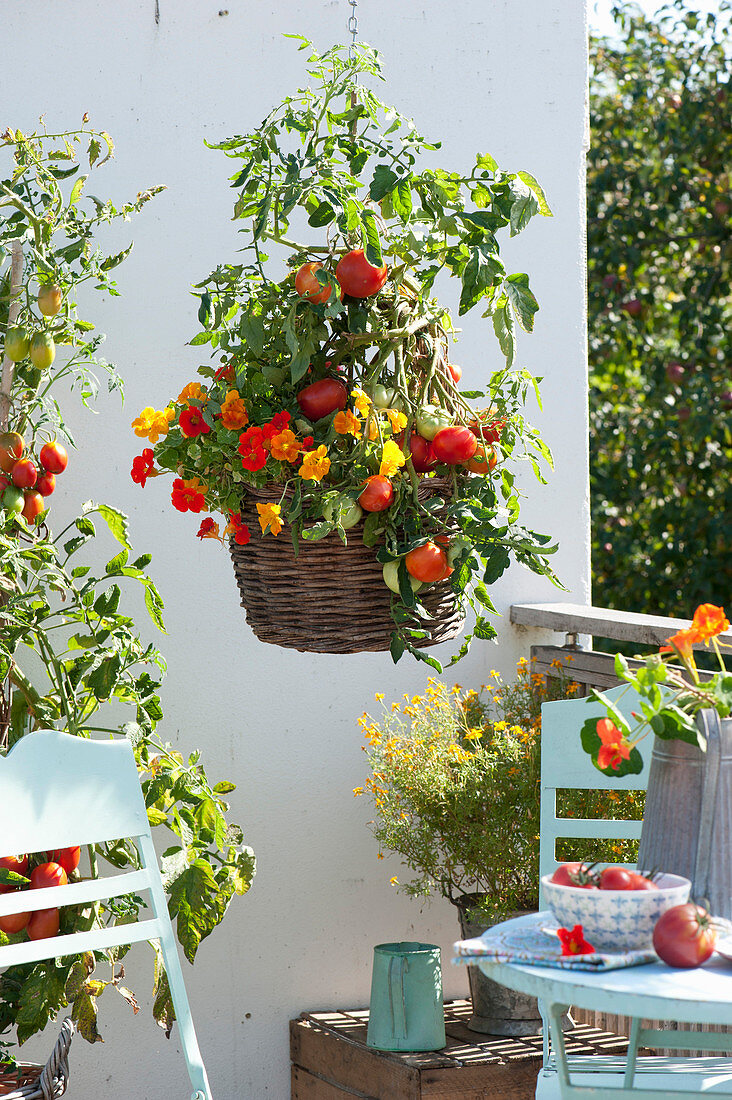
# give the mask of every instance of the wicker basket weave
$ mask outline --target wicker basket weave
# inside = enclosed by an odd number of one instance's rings
[[[363,521],[350,530],[346,547],[336,533],[313,543],[300,539],[297,559],[290,539],[284,535],[260,538],[255,535],[247,546],[229,543],[235,574],[248,624],[261,641],[304,652],[345,653],[388,650],[395,625],[390,612],[391,594],[383,580],[382,566],[377,562],[374,548],[363,546]],[[419,595],[431,618],[419,622],[429,637],[414,643],[421,649],[454,638],[462,628],[465,614],[448,581],[432,584]],[[282,492],[248,489],[242,501],[241,520],[254,532],[260,530],[256,504],[279,502]],[[426,483],[423,493],[430,496],[438,489],[433,480]]]
[[[67,1089],[69,1075],[68,1054],[75,1027],[71,1019],[67,1018],[63,1023],[58,1039],[45,1066],[21,1063],[12,1069],[0,1067],[0,1097],[4,1100],[55,1100],[63,1095]]]

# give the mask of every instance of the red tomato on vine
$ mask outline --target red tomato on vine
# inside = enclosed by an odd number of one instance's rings
[[[388,270],[386,266],[376,267],[367,261],[363,248],[346,253],[339,261],[336,268],[336,278],[344,293],[351,297],[359,299],[369,297],[377,293],[384,285],[388,276]]]
[[[366,486],[358,498],[358,503],[363,510],[370,512],[378,512],[386,510],[390,505],[394,497],[394,487],[388,478],[382,475],[372,475],[366,479]]]

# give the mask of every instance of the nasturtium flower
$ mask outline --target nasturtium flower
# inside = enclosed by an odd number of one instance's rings
[[[269,422],[264,425],[262,429],[265,442],[269,442],[274,436],[283,432],[288,427],[291,420],[291,416],[289,412],[283,410],[273,416]]]
[[[178,396],[176,404],[181,405],[189,405],[192,398],[204,402],[208,401],[208,396],[199,382],[192,382],[187,384]]]
[[[235,542],[240,545],[247,545],[250,540],[250,531],[247,525],[241,522],[241,512],[229,512],[230,520],[225,529],[224,534],[227,535],[232,534]]]
[[[257,503],[256,507],[259,514],[259,522],[263,534],[266,534],[268,529],[275,536],[279,535],[283,525],[280,517],[281,513],[281,506],[278,504],[261,504]]]
[[[695,611],[692,624],[692,629],[696,630],[700,637],[701,641],[707,642],[712,638],[730,629],[730,623],[726,616],[723,608],[710,604],[702,604]]]
[[[131,477],[133,481],[144,488],[147,478],[153,474],[154,468],[154,454],[152,448],[145,448],[141,455],[134,457],[131,472]]]
[[[368,415],[371,410],[372,404],[371,398],[360,388],[356,388],[350,393],[354,400],[354,405],[358,413],[364,417]]]
[[[264,446],[264,436],[261,428],[256,426],[247,429],[240,437],[238,449],[244,469],[254,472],[264,467],[267,461],[268,453]]]
[[[327,475],[331,465],[330,460],[327,456],[327,449],[325,445],[320,445],[317,449],[307,452],[303,456],[303,461],[298,472],[303,479],[307,479],[319,482]]]
[[[299,458],[301,445],[295,434],[289,428],[273,436],[270,442],[270,451],[274,459],[291,463],[297,462]]]
[[[176,478],[173,483],[172,487],[171,500],[174,507],[181,512],[189,511],[199,513],[205,510],[205,498],[199,486],[184,482],[181,478]]]
[[[406,460],[405,456],[399,446],[392,440],[387,440],[384,445],[379,472],[381,476],[391,477],[405,464]]]
[[[152,444],[157,443],[160,436],[167,435],[170,424],[176,414],[172,408],[157,411],[150,407],[145,407],[140,414],[132,423],[135,434],[140,437],[147,437]]]
[[[335,432],[342,435],[351,434],[356,438],[360,438],[362,433],[361,424],[357,416],[350,410],[347,409],[337,412],[334,418],[333,425]]]
[[[564,928],[558,928],[557,933],[559,939],[562,945],[562,955],[566,956],[586,954],[590,954],[594,953],[594,947],[586,941],[582,925],[578,924],[573,927],[571,931]]]
[[[660,647],[659,653],[678,653],[684,661],[695,667],[695,663],[693,655],[693,646],[704,640],[702,635],[693,624],[690,628],[680,630],[674,635],[668,639],[666,644]]]
[[[212,517],[208,517],[202,521],[196,536],[201,539],[208,538],[213,538],[222,541],[220,537],[220,526]]]
[[[204,419],[200,408],[196,406],[189,406],[180,412],[179,423],[181,434],[186,438],[194,438],[200,435],[209,433],[211,429]]]
[[[236,389],[231,389],[227,394],[221,406],[221,421],[224,427],[228,430],[239,430],[247,424],[249,419],[243,399]]]
[[[232,383],[235,381],[235,365],[233,360],[224,364],[215,371],[214,379],[218,380],[223,380]]]
[[[597,721],[596,731],[602,743],[598,753],[598,768],[603,769],[610,767],[614,770],[618,770],[621,760],[630,758],[631,746],[622,732],[609,718],[602,718]]]
[[[391,408],[386,408],[383,411],[389,421],[393,434],[396,435],[406,427],[407,421],[407,416],[401,411]]]

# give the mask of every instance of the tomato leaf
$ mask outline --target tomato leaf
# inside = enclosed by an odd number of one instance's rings
[[[518,320],[524,330],[528,332],[533,331],[534,316],[539,308],[538,302],[529,287],[529,280],[527,275],[522,272],[508,276],[504,281],[504,288]]]
[[[544,216],[552,217],[553,215],[546,198],[544,191],[533,175],[522,170],[517,172],[517,176],[529,187],[537,201],[540,213]]]
[[[105,521],[111,533],[121,545],[131,552],[132,548],[127,537],[128,531],[128,517],[120,511],[106,504],[100,504],[95,509],[102,517]]]
[[[380,241],[377,224],[374,214],[369,210],[361,211],[362,233],[365,256],[369,263],[376,267],[381,267],[383,264]]]
[[[399,661],[405,650],[406,646],[405,641],[397,631],[391,633],[390,652],[392,659],[395,664]]]
[[[369,196],[373,201],[378,202],[386,195],[394,190],[397,183],[398,178],[392,170],[383,164],[380,164],[375,167],[373,178],[369,190]]]

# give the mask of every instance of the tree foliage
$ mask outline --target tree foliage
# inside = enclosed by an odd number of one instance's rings
[[[729,553],[732,374],[729,352],[730,278],[732,267],[730,173],[732,142],[729,55],[730,4],[722,0],[718,13],[698,15],[678,0],[651,19],[627,3],[613,10],[619,37],[594,39],[591,49],[591,147],[588,160],[588,237],[594,598],[599,605],[685,617],[696,603],[728,600],[732,575]]]

